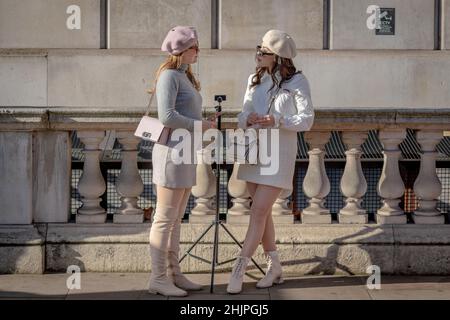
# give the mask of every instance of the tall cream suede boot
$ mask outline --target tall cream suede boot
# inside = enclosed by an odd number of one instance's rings
[[[267,269],[265,277],[258,281],[256,285],[257,288],[266,288],[270,287],[274,284],[280,284],[284,282],[282,275],[282,268],[277,251],[266,252],[267,262]]]
[[[202,290],[202,285],[193,282],[186,278],[186,277],[181,271],[179,264],[178,257],[178,253],[169,250],[168,255],[169,266],[168,271],[169,280],[170,278],[176,286],[184,290],[191,291],[197,291]]]
[[[175,286],[173,282],[167,277],[168,261],[168,253],[169,239],[178,217],[178,208],[171,205],[157,203],[154,219],[151,227],[149,240],[150,244],[150,251],[152,267],[152,271],[150,277],[149,292],[157,294],[158,293],[167,296],[186,296],[187,292]]]
[[[171,296],[180,297],[187,296],[187,292],[175,286],[173,282],[167,277],[167,251],[159,250],[155,248],[151,248],[151,256],[152,270],[150,278],[149,292],[155,294],[160,294],[166,296]]]
[[[184,215],[185,211],[189,198],[190,193],[187,192],[181,202],[176,223],[175,223],[171,232],[169,240],[168,259],[169,263],[168,274],[169,277],[173,282],[176,286],[184,290],[191,291],[197,291],[202,289],[202,285],[193,282],[186,278],[181,271],[179,263],[180,241],[181,221]]]
[[[241,292],[242,290],[243,275],[245,274],[246,268],[251,258],[239,256],[236,260],[234,265],[227,289],[227,292],[231,294],[236,294]]]

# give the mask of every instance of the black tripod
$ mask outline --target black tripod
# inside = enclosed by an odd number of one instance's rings
[[[221,151],[222,145],[217,148],[218,153],[216,156],[215,168],[216,186],[216,210],[215,219],[184,254],[179,261],[181,263],[187,255],[199,260],[212,265],[210,293],[214,293],[213,292],[215,269],[218,266],[234,261],[236,258],[221,262],[218,261],[218,250],[219,234],[218,230],[220,225],[225,231],[241,249],[243,247],[240,243],[226,227],[219,217],[220,189],[220,167]],[[193,249],[209,231],[214,227],[214,233],[213,254],[212,261],[207,260],[191,253]],[[226,100],[226,95],[214,96],[218,104],[214,109],[218,112],[222,112],[221,102]],[[217,118],[217,129],[221,135],[221,114]],[[251,260],[255,265],[264,275],[265,273],[252,257]],[[216,146],[221,141],[220,137],[216,137]]]

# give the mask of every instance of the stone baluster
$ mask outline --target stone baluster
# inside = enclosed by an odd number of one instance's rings
[[[414,184],[414,192],[418,201],[418,207],[415,212],[414,210],[413,219],[416,224],[444,224],[445,220],[443,215],[436,207],[437,199],[440,195],[442,190],[442,186],[436,171],[436,157],[437,155],[436,146],[444,136],[442,130],[422,130],[416,133],[417,140],[422,149],[420,168],[418,176]]]
[[[100,154],[99,145],[105,135],[105,131],[79,131],[77,135],[85,145],[84,151],[85,157],[82,176],[81,177],[78,185],[78,189],[81,196],[82,206],[77,210],[76,223],[104,223],[106,220],[106,211],[100,205],[101,200],[100,196],[106,191],[106,185],[100,169]]]
[[[365,209],[361,207],[362,198],[367,190],[367,183],[362,170],[361,161],[361,146],[367,138],[368,134],[367,132],[352,132],[343,132],[342,135],[343,143],[347,146],[346,157],[346,163],[340,185],[341,193],[347,198],[345,199],[346,205],[339,212],[338,217],[339,223],[347,224],[355,223],[360,224],[364,224],[368,223],[368,216]]]
[[[310,146],[308,168],[303,183],[303,192],[308,197],[309,206],[302,211],[302,223],[309,224],[331,224],[331,218],[330,211],[324,207],[325,198],[330,191],[330,184],[326,172],[324,158],[324,153],[325,145],[329,140],[332,132],[325,132],[309,131],[305,133],[305,138]]]
[[[116,211],[113,217],[114,223],[142,223],[144,220],[143,210],[138,206],[138,198],[142,193],[144,189],[144,185],[138,170],[137,161],[137,156],[138,152],[137,147],[141,139],[134,136],[134,132],[128,131],[117,131],[117,137],[122,147],[122,160],[121,169],[116,188],[118,194],[120,195],[121,205]]]
[[[292,189],[283,189],[272,207],[272,217],[275,224],[286,223],[294,223],[294,216],[292,210],[289,206],[289,202],[288,198],[292,193]]]
[[[247,223],[249,222],[250,208],[250,201],[251,203],[250,195],[247,189],[247,182],[237,179],[237,173],[239,166],[238,162],[233,165],[233,171],[231,176],[228,182],[228,193],[232,198],[233,206],[228,210],[227,217],[227,223],[232,224]]]
[[[196,205],[191,211],[189,218],[189,223],[209,223],[215,214],[215,210],[216,178],[213,172],[211,165],[204,162],[203,159],[203,149],[197,152],[198,163],[196,169],[196,185],[192,189],[191,194],[197,198],[195,201]]]
[[[399,165],[399,159],[401,152],[399,149],[399,145],[406,137],[406,130],[402,128],[403,129],[391,129],[381,130],[379,133],[379,139],[383,147],[384,162],[382,172],[377,187],[377,191],[382,200],[382,207],[377,210],[376,220],[378,224],[406,224],[407,218],[403,211],[399,206],[400,199],[403,195],[405,190],[405,186],[400,174]]]

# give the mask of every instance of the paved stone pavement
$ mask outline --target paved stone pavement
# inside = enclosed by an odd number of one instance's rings
[[[215,289],[213,294],[209,293],[210,274],[188,274],[189,278],[204,285],[204,290],[192,293],[187,297],[178,299],[208,300],[212,299],[229,300],[264,300],[341,299],[361,300],[380,299],[386,300],[397,299],[439,299],[450,300],[450,276],[381,276],[381,289],[368,289],[366,285],[367,276],[317,276],[285,277],[285,283],[268,289],[256,289],[255,284],[260,276],[249,274],[245,276],[244,291],[239,295],[230,295],[226,293],[226,285],[229,277],[229,273],[217,273],[215,279]],[[56,299],[60,300],[69,299],[98,299],[167,300],[167,297],[149,294],[146,289],[148,282],[149,274],[143,273],[81,273],[81,289],[67,289],[66,281],[70,274],[58,274],[30,275],[0,275],[0,299]]]

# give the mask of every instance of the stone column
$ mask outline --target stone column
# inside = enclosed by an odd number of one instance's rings
[[[33,211],[35,210],[33,206],[33,180],[35,172],[33,166],[33,132],[4,132],[0,131],[0,224],[4,225],[11,224],[33,224]],[[4,260],[2,259],[2,265]]]
[[[331,218],[330,211],[324,207],[325,198],[330,191],[330,184],[326,173],[324,159],[324,153],[325,145],[329,140],[332,132],[323,132],[309,131],[305,133],[305,138],[310,146],[308,168],[303,183],[303,192],[308,198],[309,206],[302,211],[302,223],[307,224],[331,224]]]
[[[251,203],[250,195],[247,189],[247,182],[237,179],[237,172],[239,167],[239,163],[234,163],[233,167],[233,171],[231,176],[228,182],[228,194],[232,197],[233,207],[228,210],[227,217],[227,223],[232,224],[240,224],[249,222],[250,212],[250,201]]]
[[[70,216],[70,211],[71,192],[70,188],[71,170],[71,141],[68,130],[64,132],[58,131],[37,131],[34,136],[33,143],[33,169],[34,173],[33,190],[33,209],[34,207],[33,221],[41,223],[67,223]]]
[[[445,224],[445,219],[441,212],[437,210],[436,206],[437,200],[441,193],[442,189],[441,183],[436,173],[436,157],[437,155],[436,146],[443,137],[443,130],[422,130],[417,133],[416,138],[422,149],[420,168],[418,176],[414,184],[414,192],[418,200],[418,208],[413,215],[413,219],[416,224]]]
[[[345,201],[346,203],[345,207],[340,210],[338,216],[339,223],[348,224],[355,223],[364,224],[368,223],[368,217],[365,209],[361,207],[362,198],[367,190],[367,183],[362,170],[361,161],[361,146],[367,138],[368,134],[367,132],[342,132],[343,141],[347,148],[346,155],[346,162],[344,171],[340,185],[341,193],[346,197]]]
[[[291,209],[288,205],[289,201],[287,198],[292,194],[292,189],[283,189],[280,194],[280,195],[275,202],[272,208],[272,216],[274,224],[278,224],[287,223],[292,224],[294,221],[294,216]]]
[[[376,219],[378,224],[406,224],[407,218],[403,211],[399,206],[400,199],[403,195],[405,190],[405,186],[401,177],[398,163],[401,152],[399,149],[399,145],[406,137],[406,130],[403,128],[399,129],[391,129],[381,130],[379,133],[379,139],[383,147],[384,162],[380,179],[377,186],[377,191],[382,200],[383,205],[377,212]]]
[[[213,172],[210,164],[205,163],[203,160],[203,149],[197,152],[198,163],[196,169],[196,185],[192,188],[191,192],[193,196],[197,197],[196,201],[196,205],[191,211],[189,218],[189,223],[209,223],[214,219],[215,211],[216,177]]]
[[[117,137],[122,147],[122,160],[121,169],[116,188],[118,194],[120,195],[121,205],[116,211],[113,217],[114,223],[142,223],[144,220],[143,210],[138,206],[138,198],[142,193],[144,189],[144,185],[138,170],[137,161],[137,156],[138,152],[137,147],[140,141],[140,138],[135,137],[133,131],[117,131]]]
[[[78,185],[79,192],[82,198],[81,200],[83,204],[77,211],[76,222],[79,223],[104,223],[106,219],[106,211],[100,205],[101,198],[99,197],[106,191],[106,185],[101,172],[99,163],[101,151],[99,149],[99,145],[105,135],[105,131],[78,131],[77,135],[85,145],[84,151],[85,155],[85,159],[83,168],[83,172]]]

